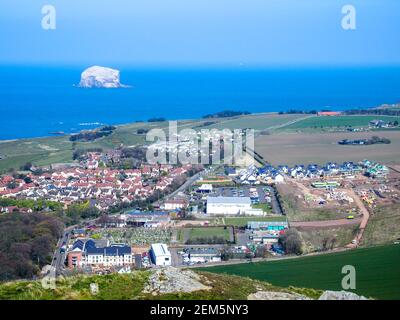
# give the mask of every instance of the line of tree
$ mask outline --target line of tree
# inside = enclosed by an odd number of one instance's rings
[[[148,119],[148,122],[164,122],[167,120],[163,117],[154,117],[156,118],[152,118]]]
[[[101,131],[112,131],[116,130],[116,127],[114,126],[105,126],[99,129]]]
[[[219,122],[214,121],[205,121],[205,122],[201,124],[194,127],[193,126],[194,130],[196,128],[200,128],[210,126]]]
[[[311,110],[311,111],[296,109],[290,109],[286,111],[280,111],[279,113],[280,115],[287,114],[316,114],[319,112],[316,110]],[[330,110],[325,110],[328,111]]]
[[[391,142],[391,140],[387,138],[381,138],[377,136],[373,136],[371,139],[351,140],[345,139],[338,142],[338,144],[343,145],[364,145],[383,144],[390,144]]]
[[[208,114],[204,116],[203,115],[203,119],[216,118],[235,117],[234,116],[248,115],[252,113],[248,111],[240,111],[226,110],[224,111],[219,112],[212,114]]]
[[[33,210],[34,211],[45,211],[43,210],[53,211],[60,210],[63,206],[61,203],[52,201],[48,201],[40,199],[39,200],[27,199],[20,199],[4,198],[0,198],[0,207],[6,207],[15,206],[19,208],[28,208]]]
[[[397,108],[392,109],[388,108],[373,108],[369,109],[356,109],[348,110],[344,111],[344,114],[349,115],[376,115],[395,116],[400,116],[400,108],[395,109]]]
[[[150,130],[149,129],[141,128],[139,129],[135,132],[139,135],[143,135],[147,134]]]
[[[115,126],[105,126],[95,130],[81,131],[80,133],[71,135],[69,139],[72,142],[82,141],[87,142],[96,140],[100,138],[108,136],[112,134],[116,128]]]
[[[77,134],[71,135],[69,139],[72,142],[78,141],[82,141],[87,142],[96,140],[100,138],[108,136],[112,134],[112,131],[85,131]]]

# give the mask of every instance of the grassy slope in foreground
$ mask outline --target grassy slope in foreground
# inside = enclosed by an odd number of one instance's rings
[[[287,259],[278,261],[231,265],[206,268],[211,272],[233,274],[241,276],[248,276],[254,279],[262,280],[278,286],[285,287],[291,286],[330,290],[341,290],[341,282],[344,275],[341,272],[343,266],[348,265],[353,265],[356,269],[356,288],[355,293],[378,299],[400,299],[400,245],[389,245],[355,250],[338,253],[329,254],[310,257]]]

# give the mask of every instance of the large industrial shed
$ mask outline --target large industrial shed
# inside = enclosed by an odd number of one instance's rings
[[[171,254],[166,244],[163,244],[159,243],[157,244],[152,244],[151,246],[150,253],[152,261],[155,265],[160,266],[170,266],[172,263],[172,259]]]
[[[207,214],[216,215],[231,215],[246,214],[246,211],[250,211],[252,209],[250,197],[207,197]]]

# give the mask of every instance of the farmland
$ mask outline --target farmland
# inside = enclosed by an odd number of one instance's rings
[[[89,142],[71,142],[68,136],[62,136],[15,140],[11,141],[0,141],[0,154],[4,159],[0,160],[0,172],[12,168],[17,169],[25,163],[30,162],[35,165],[44,166],[57,163],[67,163],[72,162],[72,157],[74,150],[94,148],[113,149],[121,145],[128,147],[130,146],[146,144],[145,135],[136,134],[138,129],[167,128],[169,122],[161,122],[157,123],[135,123],[117,126],[115,131],[111,135]],[[198,121],[181,121],[177,124],[179,128],[186,128],[199,123]]]
[[[261,130],[278,127],[290,124],[294,121],[302,119],[306,117],[305,115],[295,115],[297,114],[289,115],[280,115],[271,113],[273,114],[263,114],[251,115],[243,116],[232,119],[227,120],[223,120],[216,124],[211,125],[204,128],[211,129],[217,129],[221,130],[226,128],[232,130],[237,129],[241,129],[250,128],[256,130]]]
[[[45,166],[56,163],[65,163],[72,162],[72,155],[75,150],[82,149],[95,148],[112,149],[120,145],[127,147],[137,145],[146,144],[146,134],[137,134],[137,129],[142,129],[149,130],[155,128],[168,129],[168,122],[161,122],[151,123],[137,122],[135,123],[119,125],[111,135],[89,142],[71,142],[68,136],[53,136],[40,138],[26,139],[7,141],[0,141],[0,155],[2,159],[0,161],[0,171],[5,171],[11,168],[17,169],[27,162],[31,162],[35,165]],[[270,113],[272,114],[262,114],[220,119],[207,119],[183,120],[178,122],[178,129],[184,129],[195,128],[196,130],[217,128],[220,129],[227,128],[231,129],[252,128],[258,130],[288,124],[302,116],[298,115],[281,115]],[[213,125],[206,125],[212,121]]]
[[[299,121],[284,127],[280,130],[289,131],[298,130],[302,131],[307,129],[322,130],[320,129],[331,130],[336,128],[345,127],[367,127],[370,121],[376,120],[391,121],[400,121],[400,117],[384,116],[371,115],[365,116],[353,115],[355,116],[346,116],[312,117]]]
[[[274,285],[285,287],[292,286],[297,286],[316,289],[337,290],[342,290],[341,286],[341,282],[344,275],[341,272],[343,266],[348,265],[353,265],[356,269],[356,282],[357,288],[354,292],[368,297],[372,297],[378,299],[400,299],[400,274],[398,268],[400,261],[400,245],[383,246],[367,248],[329,254],[307,257],[287,259],[276,261],[220,266],[207,268],[207,271],[245,276],[255,279],[269,282]]]
[[[178,122],[178,128],[212,129],[238,129],[251,128],[257,131],[266,130],[276,134],[263,136],[256,140],[256,149],[269,160],[277,162],[286,159],[295,159],[298,152],[298,159],[302,160],[312,154],[318,159],[318,155],[325,151],[327,146],[338,141],[337,133],[327,136],[331,138],[327,143],[324,137],[321,142],[308,141],[310,138],[304,132],[318,132],[334,128],[348,126],[367,126],[369,121],[376,119],[391,120],[400,120],[400,117],[374,116],[356,116],[322,117],[297,114],[283,114],[269,113],[240,116],[231,118],[184,120]],[[131,146],[146,143],[144,134],[137,134],[137,129],[167,128],[169,122],[146,123],[139,122],[117,126],[115,131],[110,135],[91,142],[69,142],[69,136],[60,136],[0,142],[0,156],[4,159],[0,160],[0,172],[12,168],[17,169],[27,162],[31,162],[35,165],[47,165],[58,163],[71,162],[73,151],[79,149],[97,148],[110,149],[120,145]],[[361,149],[355,149],[354,153],[361,152],[360,158],[370,155],[387,160],[399,155],[391,149],[400,150],[399,145],[392,142],[390,146],[371,146]],[[391,136],[399,137],[399,132],[395,130],[386,130],[383,136],[393,140]],[[299,130],[305,131],[301,134],[292,135],[288,134]],[[331,151],[328,155],[335,154],[337,150],[335,146]],[[355,138],[356,136],[345,134],[344,138]],[[297,143],[301,136],[304,143]],[[271,151],[271,154],[266,154],[266,148]],[[282,147],[283,153],[276,151]],[[313,134],[311,138],[316,138]]]
[[[360,161],[367,159],[385,163],[396,163],[400,157],[400,131],[381,131],[377,132],[360,132],[354,133],[350,132],[324,133],[283,133],[257,137],[255,143],[255,150],[264,157],[264,159],[274,165],[287,164],[287,165],[304,164],[324,164],[328,162]],[[338,141],[345,139],[349,139],[354,140],[358,139],[369,138],[374,135],[379,135],[391,140],[391,144],[381,145],[357,146],[347,146],[339,145]]]

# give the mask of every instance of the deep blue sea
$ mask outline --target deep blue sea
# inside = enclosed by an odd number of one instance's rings
[[[121,72],[121,82],[133,86],[128,89],[83,89],[72,86],[80,82],[80,74],[86,67],[21,67],[1,66],[0,71],[0,140],[31,137],[48,136],[54,131],[74,132],[107,124],[120,124],[144,120],[154,117],[164,117],[168,119],[184,119],[197,118],[207,114],[224,110],[246,110],[252,112],[284,111],[291,108],[344,110],[350,108],[365,108],[387,103],[400,102],[400,67],[368,68],[336,68],[248,69],[148,69],[118,68]]]

